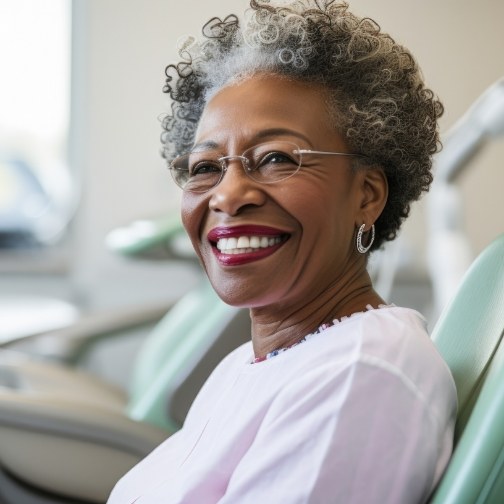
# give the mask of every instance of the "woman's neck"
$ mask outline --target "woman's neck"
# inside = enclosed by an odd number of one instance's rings
[[[357,275],[349,277],[344,281],[340,280],[336,283],[329,285],[322,291],[311,297],[307,296],[301,303],[293,304],[285,303],[280,306],[276,305],[251,309],[252,333],[252,339],[255,356],[260,357],[272,351],[292,345],[324,323],[329,323],[333,321],[360,311],[365,311],[369,305],[376,307],[385,303],[374,290],[368,273],[364,270]]]

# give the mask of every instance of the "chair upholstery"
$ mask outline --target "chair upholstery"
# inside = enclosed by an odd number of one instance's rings
[[[129,394],[110,386],[90,375],[80,372],[67,364],[75,364],[89,346],[138,324],[149,323],[162,317],[157,306],[154,310],[97,318],[68,329],[49,334],[4,342],[0,351],[0,502],[8,504],[39,502],[104,502],[114,484],[125,472],[181,426],[193,399],[212,370],[227,353],[250,338],[250,321],[248,312],[223,304],[206,280],[181,298],[156,325],[146,340],[135,364]],[[179,216],[138,222],[111,233],[107,240],[109,248],[125,256],[162,260],[175,259],[196,264],[196,257],[179,244],[184,235]],[[38,350],[47,357],[58,358],[60,363],[48,362],[19,351],[25,347]]]
[[[455,297],[443,313],[433,332],[433,340],[451,369],[457,386],[459,406],[455,437],[455,449],[447,470],[431,500],[431,504],[495,504],[504,502],[504,346],[502,342],[504,331],[504,234],[502,234],[480,254],[465,275]]]
[[[140,353],[133,375],[131,392],[127,409],[129,417],[140,421],[144,421],[174,431],[181,427],[192,401],[210,373],[225,355],[241,344],[250,340],[250,319],[248,310],[240,309],[227,305],[220,300],[207,281],[202,286],[186,295],[170,311],[149,336]]]
[[[138,359],[133,390],[129,397],[93,377],[61,364],[40,361],[5,349],[0,364],[0,503],[17,504],[31,497],[49,492],[59,496],[58,502],[104,502],[116,481],[127,471],[180,426],[195,395],[213,368],[229,351],[250,338],[250,321],[247,311],[227,306],[205,285],[181,299],[159,323]]]

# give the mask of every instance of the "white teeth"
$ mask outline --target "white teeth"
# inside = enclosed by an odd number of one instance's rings
[[[237,243],[236,248],[247,248],[250,246],[250,242],[249,238],[245,236],[241,236],[240,238],[239,236]]]
[[[266,248],[281,243],[282,239],[281,237],[270,237],[264,236],[260,237],[256,236],[239,236],[241,237],[220,238],[217,242],[217,249],[227,254],[231,254],[250,253],[260,248]]]
[[[250,248],[260,248],[260,238],[256,236],[252,236],[251,238],[250,236],[249,244]]]

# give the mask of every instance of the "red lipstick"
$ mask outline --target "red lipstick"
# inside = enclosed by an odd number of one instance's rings
[[[208,234],[207,237],[212,246],[212,250],[219,263],[226,266],[234,266],[241,265],[259,260],[269,256],[276,252],[281,247],[282,247],[289,237],[289,233],[279,229],[266,226],[252,225],[240,225],[242,226],[220,227],[213,228]],[[222,239],[237,238],[245,236],[250,238],[254,237],[261,238],[269,238],[270,244],[263,246],[248,247],[243,249],[243,252],[231,252],[217,248],[218,241]],[[271,242],[274,237],[274,243]]]
[[[279,236],[288,235],[285,231],[266,226],[252,225],[239,225],[241,226],[219,227],[214,228],[208,233],[207,237],[210,241],[214,242],[221,238],[244,236]]]

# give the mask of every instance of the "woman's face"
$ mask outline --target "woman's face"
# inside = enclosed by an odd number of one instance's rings
[[[239,159],[231,160],[221,182],[206,193],[184,192],[182,203],[183,224],[214,288],[224,301],[235,306],[262,307],[279,304],[295,306],[317,296],[320,292],[345,280],[349,264],[355,263],[354,228],[364,221],[360,213],[365,195],[363,176],[366,170],[351,170],[351,157],[310,155],[305,157],[298,173],[288,179],[272,184],[260,184],[247,176]],[[224,88],[209,101],[202,115],[196,135],[195,145],[212,144],[222,156],[241,155],[247,148],[272,140],[293,142],[303,149],[342,152],[350,152],[342,137],[331,125],[323,92],[320,88],[270,75],[260,75]],[[222,238],[247,238],[236,244]],[[231,252],[229,246],[242,249],[238,255]]]

